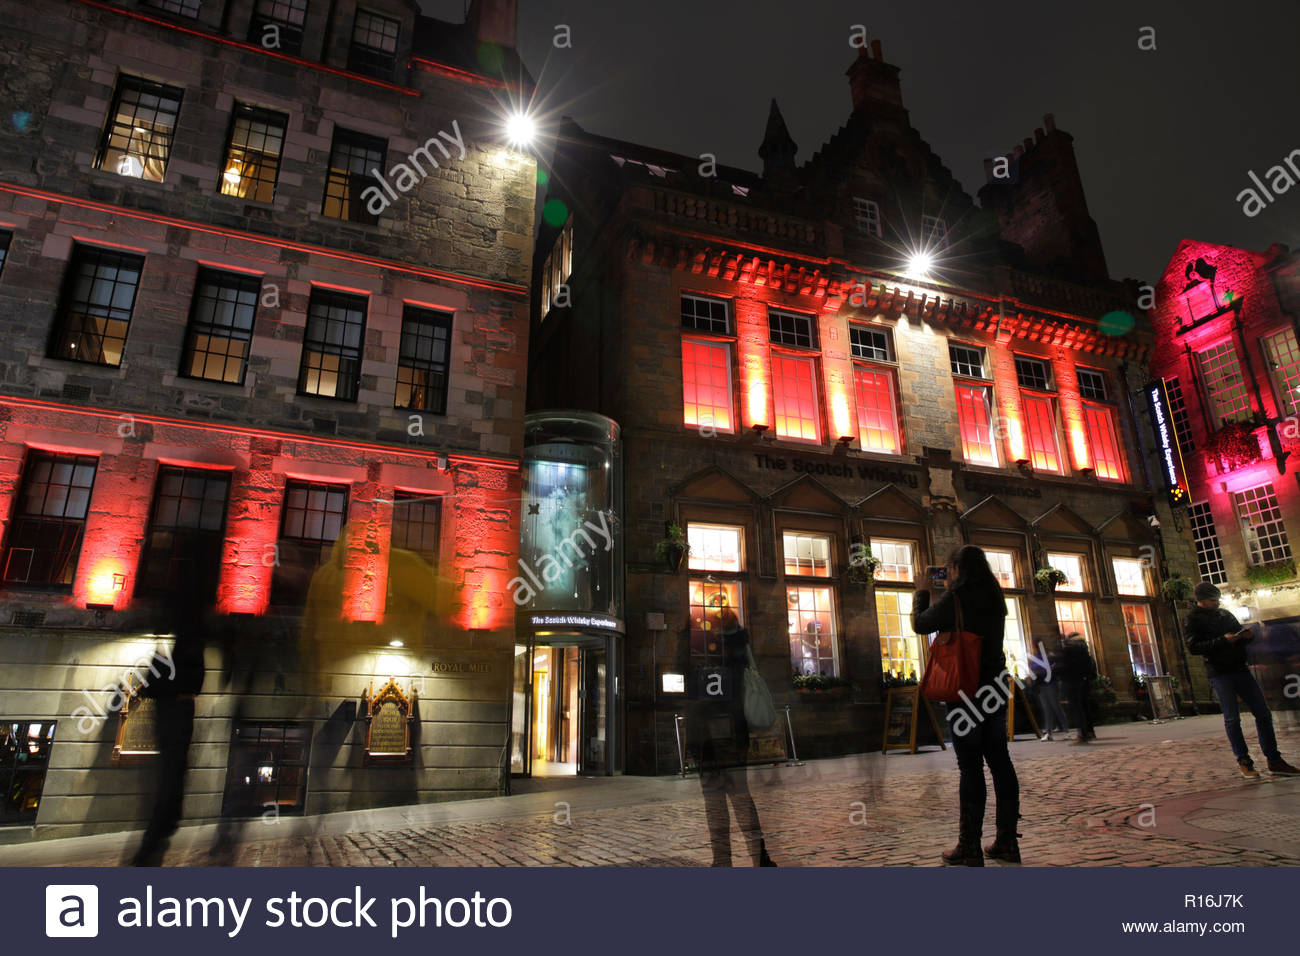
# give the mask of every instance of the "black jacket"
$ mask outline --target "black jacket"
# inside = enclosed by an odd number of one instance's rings
[[[992,682],[1007,667],[1003,645],[1006,605],[1001,595],[994,591],[987,591],[965,586],[957,590],[949,589],[931,606],[929,591],[917,592],[912,617],[912,627],[916,634],[953,631],[956,623],[954,592],[958,597],[961,605],[963,629],[981,636],[981,659],[979,681],[981,686]]]
[[[1211,610],[1197,606],[1188,615],[1184,625],[1186,644],[1190,652],[1203,656],[1208,676],[1215,676],[1241,672],[1247,670],[1247,655],[1246,646],[1254,635],[1230,643],[1225,636],[1242,630],[1243,626],[1232,613],[1222,608]]]
[[[1063,643],[1060,666],[1062,682],[1075,683],[1087,683],[1097,676],[1097,667],[1086,642],[1081,638],[1070,638]]]

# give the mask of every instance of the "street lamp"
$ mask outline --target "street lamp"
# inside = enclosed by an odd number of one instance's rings
[[[506,123],[506,134],[512,146],[521,149],[526,149],[531,145],[536,135],[536,124],[532,117],[521,111],[511,114]]]

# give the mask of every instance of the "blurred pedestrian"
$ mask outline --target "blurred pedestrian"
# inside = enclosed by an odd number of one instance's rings
[[[712,851],[712,866],[731,867],[731,813],[744,835],[754,866],[776,866],[767,851],[756,807],[748,788],[746,763],[749,746],[749,728],[745,717],[743,700],[744,672],[753,660],[748,631],[740,626],[734,609],[723,607],[718,618],[722,658],[718,666],[702,666],[694,668],[692,684],[693,699],[688,713],[688,740],[699,761],[700,781]]]
[[[1006,661],[1003,646],[1006,603],[1000,586],[981,548],[969,544],[955,551],[949,559],[947,579],[951,584],[932,606],[928,589],[916,592],[911,626],[918,635],[956,630],[959,604],[963,630],[977,634],[981,639],[979,690],[996,689],[1002,704],[991,714],[971,700],[949,705],[947,716],[960,773],[959,794],[959,837],[954,850],[943,852],[943,861],[949,865],[984,866],[984,856],[1018,864],[1021,860],[1018,842],[1019,788],[1017,776],[1008,750],[1005,684]],[[996,839],[981,852],[980,843],[987,799],[984,769],[986,763],[992,776],[996,801]],[[975,697],[983,702],[990,695],[977,692]]]
[[[1053,642],[1050,648],[1043,642],[1038,642],[1038,655],[1030,655],[1029,667],[1035,689],[1040,717],[1041,740],[1053,741],[1053,727],[1057,727],[1062,734],[1068,733],[1069,726],[1060,696],[1061,678],[1060,674],[1061,658],[1058,640]]]
[[[1253,629],[1242,626],[1232,613],[1220,607],[1221,592],[1215,585],[1203,581],[1194,588],[1196,606],[1188,614],[1184,628],[1187,646],[1190,651],[1203,657],[1211,686],[1222,711],[1227,735],[1242,776],[1256,779],[1260,774],[1255,768],[1241,729],[1238,698],[1244,701],[1254,716],[1259,744],[1272,774],[1282,776],[1298,775],[1300,771],[1285,761],[1278,750],[1271,713],[1263,694],[1247,663],[1247,646],[1254,638]]]
[[[1070,702],[1077,733],[1074,744],[1087,744],[1096,737],[1092,714],[1092,685],[1098,673],[1095,661],[1086,642],[1078,632],[1071,632],[1062,645],[1061,663],[1062,681]]]
[[[204,653],[207,637],[209,603],[199,583],[200,575],[187,576],[171,590],[166,601],[167,621],[174,636],[174,644],[169,659],[155,652],[148,679],[141,691],[141,696],[155,700],[155,719],[158,753],[154,761],[154,791],[151,815],[139,848],[130,863],[134,866],[160,866],[165,856],[167,845],[181,818],[189,751],[193,733],[196,700],[205,676]]]

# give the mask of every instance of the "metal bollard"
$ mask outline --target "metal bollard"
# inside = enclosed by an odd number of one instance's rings
[[[790,715],[790,705],[785,705],[784,709],[790,741],[791,755],[791,762],[798,764],[799,760],[797,753],[797,748]]]
[[[681,724],[683,719],[680,715],[674,714],[674,723],[677,746],[679,757],[679,764],[680,776],[685,779],[686,773]]]

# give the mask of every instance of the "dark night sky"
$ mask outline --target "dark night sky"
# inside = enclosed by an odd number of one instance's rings
[[[571,115],[589,131],[688,154],[715,153],[721,162],[755,170],[770,97],[777,97],[804,162],[847,118],[851,104],[845,72],[855,53],[847,44],[852,23],[883,42],[885,59],[900,67],[904,103],[916,128],[972,195],[983,182],[982,156],[1009,150],[1053,112],[1060,128],[1072,133],[1091,212],[1098,223],[1112,276],[1156,279],[1181,238],[1196,238],[1263,250],[1274,240],[1300,247],[1300,182],[1253,219],[1245,216],[1235,196],[1249,185],[1248,169],[1261,174],[1300,145],[1300,76],[1296,65],[1300,4],[1292,0],[1065,3],[1061,0],[1005,0],[997,4],[759,0],[659,0],[655,2],[520,0],[520,52],[540,85],[546,109]],[[420,0],[428,15],[462,20],[465,0]],[[556,23],[572,27],[572,50],[552,47]],[[1138,51],[1139,29],[1154,26],[1157,50]]]

